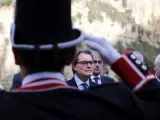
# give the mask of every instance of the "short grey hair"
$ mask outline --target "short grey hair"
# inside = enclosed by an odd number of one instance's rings
[[[101,59],[101,56],[98,51],[92,50],[92,55],[95,56],[99,56]]]

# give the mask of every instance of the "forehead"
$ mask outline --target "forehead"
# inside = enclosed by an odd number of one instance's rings
[[[101,55],[94,55],[93,58],[93,60],[102,60],[100,56]]]
[[[91,61],[92,60],[92,56],[89,54],[84,53],[80,53],[78,57],[79,61]]]

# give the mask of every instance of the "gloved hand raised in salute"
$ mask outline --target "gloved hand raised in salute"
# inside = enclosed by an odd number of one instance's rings
[[[86,45],[90,48],[98,51],[101,55],[105,63],[111,65],[112,70],[119,75],[124,83],[129,87],[136,91],[140,90],[145,84],[151,80],[156,80],[156,79],[148,69],[141,61],[137,59],[133,53],[129,51],[120,56],[120,54],[105,38],[97,37],[89,35],[86,35],[85,42]]]

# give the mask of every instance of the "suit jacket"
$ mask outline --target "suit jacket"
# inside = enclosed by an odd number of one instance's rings
[[[67,81],[68,84],[75,87],[78,87],[75,81],[74,76],[72,79]],[[90,86],[88,87],[94,87],[98,85],[90,80],[92,79],[89,79],[89,82]]]
[[[13,78],[13,82],[12,85],[11,90],[14,90],[20,87],[22,83],[22,80],[21,73],[19,72],[15,74]]]
[[[114,79],[107,76],[101,76],[101,80],[102,84],[108,84],[116,82],[114,80]]]
[[[100,76],[101,82],[101,84],[111,84],[115,83],[114,79],[107,76]],[[91,78],[90,78],[92,82],[93,82]],[[99,85],[99,84],[98,83],[98,85]]]

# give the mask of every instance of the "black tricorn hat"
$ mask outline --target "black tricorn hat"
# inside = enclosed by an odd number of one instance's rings
[[[38,46],[40,50],[41,49],[50,49],[54,48],[55,44],[58,48],[66,48],[74,46],[81,42],[84,38],[84,33],[81,29],[72,28],[71,11],[71,0],[15,0],[14,3],[15,10],[14,21],[11,27],[11,36],[12,46],[16,48],[29,49],[33,49]]]

